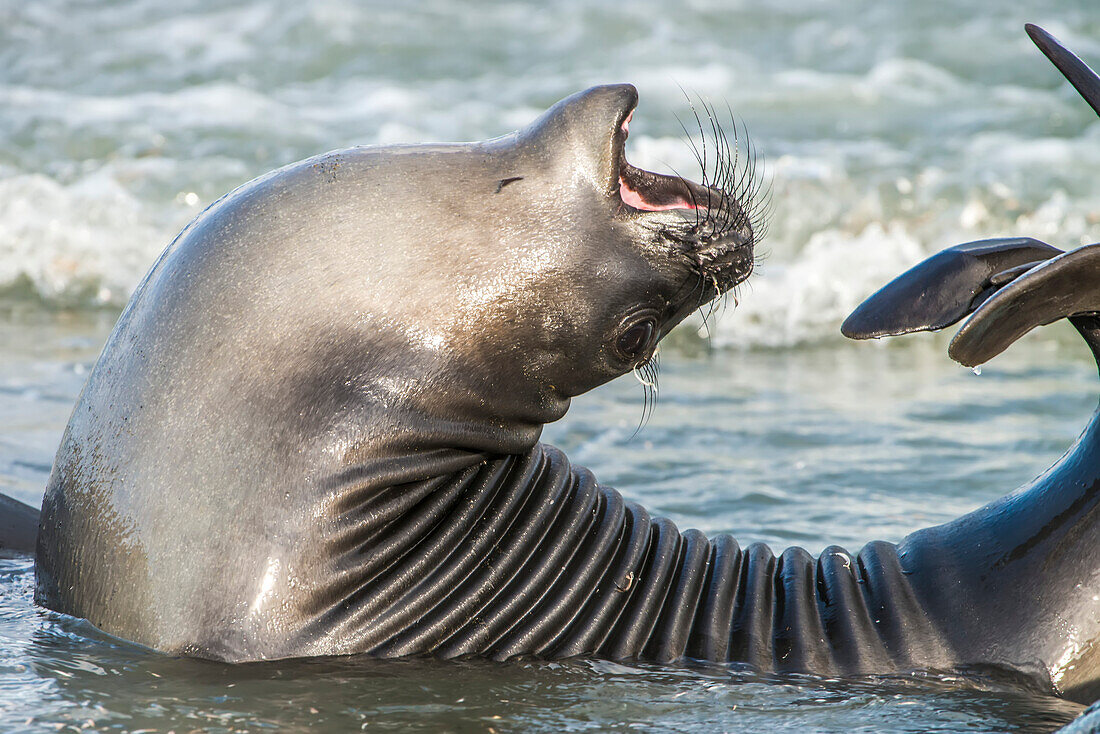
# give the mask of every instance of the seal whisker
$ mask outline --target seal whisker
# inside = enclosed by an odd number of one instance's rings
[[[734,190],[732,173],[736,159],[736,152],[731,154],[728,136],[713,107],[708,105],[708,109],[716,151],[716,169],[714,177],[716,187],[725,192],[730,192]],[[717,229],[723,230],[729,225],[731,209],[727,200],[715,215],[716,221],[720,219]]]
[[[700,163],[702,175],[701,184],[705,189],[707,193],[707,212],[706,217],[709,219],[712,208],[712,198],[711,187],[708,180],[708,170],[707,144],[706,137],[703,133],[704,129],[703,124],[695,105],[689,98],[689,106],[696,120],[700,134],[700,141],[702,152],[702,159]]]
[[[712,108],[702,99],[701,103],[709,121],[715,149],[714,154],[714,173],[706,176],[711,182],[711,186],[725,192],[727,184],[725,177],[720,129],[716,122]],[[712,222],[717,221],[719,215],[714,213],[714,207],[708,207],[708,213]]]
[[[659,394],[658,378],[659,374],[659,348],[657,348],[647,360],[635,366],[632,370],[634,377],[643,387],[643,409],[638,424],[630,438],[633,439],[645,426],[654,411]]]
[[[709,316],[707,312],[703,307],[703,295],[705,292],[705,276],[700,273],[700,297],[695,308],[699,313],[706,331],[706,340],[708,344],[712,341],[713,333],[709,321]]]
[[[739,152],[737,145],[738,135],[736,121],[734,119],[734,141],[733,152],[731,156],[729,139],[721,123],[716,121],[717,133],[717,143],[724,150],[722,180],[721,188],[725,189],[730,188],[736,177],[736,169]],[[723,218],[723,222],[719,229],[725,230],[729,228],[733,214],[732,208],[728,204],[722,207],[720,214]]]
[[[683,121],[678,114],[674,116],[684,133],[686,141],[695,159],[701,170],[705,169],[704,158]],[[695,215],[695,229],[699,229],[701,224],[700,219],[700,207],[694,191],[691,186],[687,185],[687,179],[682,176],[673,169],[673,171],[680,179],[688,191],[692,201],[693,208]],[[706,186],[705,177],[701,181],[702,186]]]
[[[677,248],[689,255],[690,267],[701,274],[704,288],[699,298],[699,306],[711,299],[719,299],[727,289],[748,277],[755,267],[754,249],[765,228],[771,188],[760,174],[761,156],[747,134],[747,126],[735,116],[727,100],[725,114],[719,114],[716,107],[701,96],[690,95],[681,88],[688,103],[698,131],[698,141],[690,134],[684,121],[677,117],[688,146],[700,169],[700,185],[693,185],[677,172],[695,212],[694,221],[666,225],[665,235]],[[721,304],[715,304],[708,311],[708,318],[721,310]]]

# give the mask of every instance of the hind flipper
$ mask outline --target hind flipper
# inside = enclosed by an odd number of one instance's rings
[[[1006,238],[970,242],[943,250],[902,274],[864,301],[844,322],[840,331],[851,339],[864,339],[943,329],[969,316],[950,344],[949,356],[967,366],[978,366],[988,361],[1032,329],[1068,317],[1100,360],[1100,244],[1090,244],[1066,253],[1032,238]]]
[[[1100,115],[1100,77],[1092,69],[1045,30],[1030,23],[1025,25],[1025,30],[1039,49],[1046,55],[1070,82],[1092,108]]]
[[[1092,244],[1061,254],[1026,271],[998,290],[976,309],[951,342],[949,353],[952,358],[967,366],[976,366],[987,362],[1033,328],[1067,317],[1078,317],[1074,323],[1096,353],[1095,330],[1090,318],[1100,311],[1100,244]]]
[[[955,323],[976,309],[1000,287],[997,276],[1028,264],[1037,264],[1059,254],[1060,250],[1030,237],[982,240],[958,245],[935,254],[896,278],[866,300],[846,319],[841,328],[842,333],[849,338],[864,339],[898,335],[919,331],[942,329]]]

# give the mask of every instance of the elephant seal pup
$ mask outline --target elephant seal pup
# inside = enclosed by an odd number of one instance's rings
[[[570,650],[594,649],[596,619],[576,624],[561,615],[598,605],[599,624],[610,627],[628,600],[653,606],[669,580],[645,570],[658,561],[670,572],[680,537],[667,522],[655,523],[537,441],[543,424],[561,418],[573,397],[647,362],[661,337],[696,308],[745,278],[753,268],[753,208],[729,161],[717,163],[708,186],[631,167],[622,154],[638,92],[631,85],[599,86],[564,100],[520,132],[481,143],[354,148],[296,163],[246,184],[205,210],[169,246],[133,295],[88,379],[62,440],[44,500],[37,549],[37,601],[50,608],[90,620],[105,631],[165,651],[233,661],[360,652],[537,652],[573,634]],[[623,654],[649,637],[639,628]]]
[[[573,396],[646,363],[660,338],[691,311],[749,275],[756,232],[751,185],[736,180],[726,159],[699,185],[634,169],[621,152],[637,94],[630,86],[609,86],[567,98],[521,132],[481,144],[349,149],[296,164],[245,185],[200,215],[171,245],[136,291],[84,389],[60,447],[43,505],[37,552],[37,601],[159,650],[231,661],[336,654],[512,657],[520,655],[739,661],[763,670],[850,674],[993,665],[1021,671],[1055,691],[1086,698],[1098,679],[1096,596],[1100,469],[1095,421],[1068,456],[1031,486],[945,526],[917,532],[899,544],[871,543],[855,556],[833,546],[816,559],[797,547],[776,556],[762,544],[741,549],[729,535],[709,539],[648,514],[538,440],[542,424],[561,417]],[[1032,325],[1018,305],[1042,301],[1044,321],[1091,307],[1091,297],[1057,298],[1062,284],[1081,281],[1100,259],[1092,249],[1065,253],[1030,241],[964,249],[900,277],[848,331],[853,337],[941,327],[973,311],[965,354],[993,354]],[[908,319],[909,293],[933,303]]]

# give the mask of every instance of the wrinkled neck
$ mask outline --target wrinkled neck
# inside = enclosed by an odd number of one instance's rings
[[[286,402],[282,408],[302,416],[305,428],[321,438],[320,447],[332,461],[325,462],[327,479],[342,484],[354,478],[355,483],[378,487],[425,479],[459,470],[491,456],[523,454],[537,444],[543,425],[563,416],[570,400],[527,375],[517,359],[510,364],[489,354],[450,349],[431,349],[409,343],[402,335],[381,330],[372,330],[349,337],[323,339],[330,346],[324,360],[310,359],[308,368],[284,381],[286,388],[271,399]]]

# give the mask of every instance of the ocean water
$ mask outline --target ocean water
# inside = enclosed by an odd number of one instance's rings
[[[718,1],[605,3],[375,2],[247,0],[230,5],[209,0],[82,2],[0,0],[0,491],[37,504],[73,402],[123,303],[155,257],[181,227],[219,195],[262,172],[319,152],[355,144],[481,139],[515,130],[561,97],[595,83],[630,81],[640,90],[626,155],[638,166],[695,176],[680,120],[690,120],[690,98],[729,108],[749,132],[772,203],[762,265],[714,319],[686,323],[663,344],[660,400],[642,427],[642,388],[629,375],[580,399],[544,436],[606,482],[685,527],[810,549],[891,540],[975,508],[1035,476],[1062,455],[1097,406],[1096,366],[1073,331],[1059,324],[1034,332],[975,375],[946,358],[946,337],[926,335],[876,343],[845,343],[837,329],[844,316],[879,285],[941,247],[981,237],[1031,235],[1065,248],[1100,239],[1100,122],[1023,35],[1023,22],[1039,22],[1087,60],[1100,66],[1100,7],[1088,0],[982,2],[978,0]],[[29,561],[0,559],[0,732],[91,728],[115,731],[401,730],[502,731],[1052,731],[1083,708],[1006,682],[927,673],[881,681],[761,676],[720,666],[647,666],[585,661],[515,663],[331,660],[234,667],[157,656],[33,607]]]

